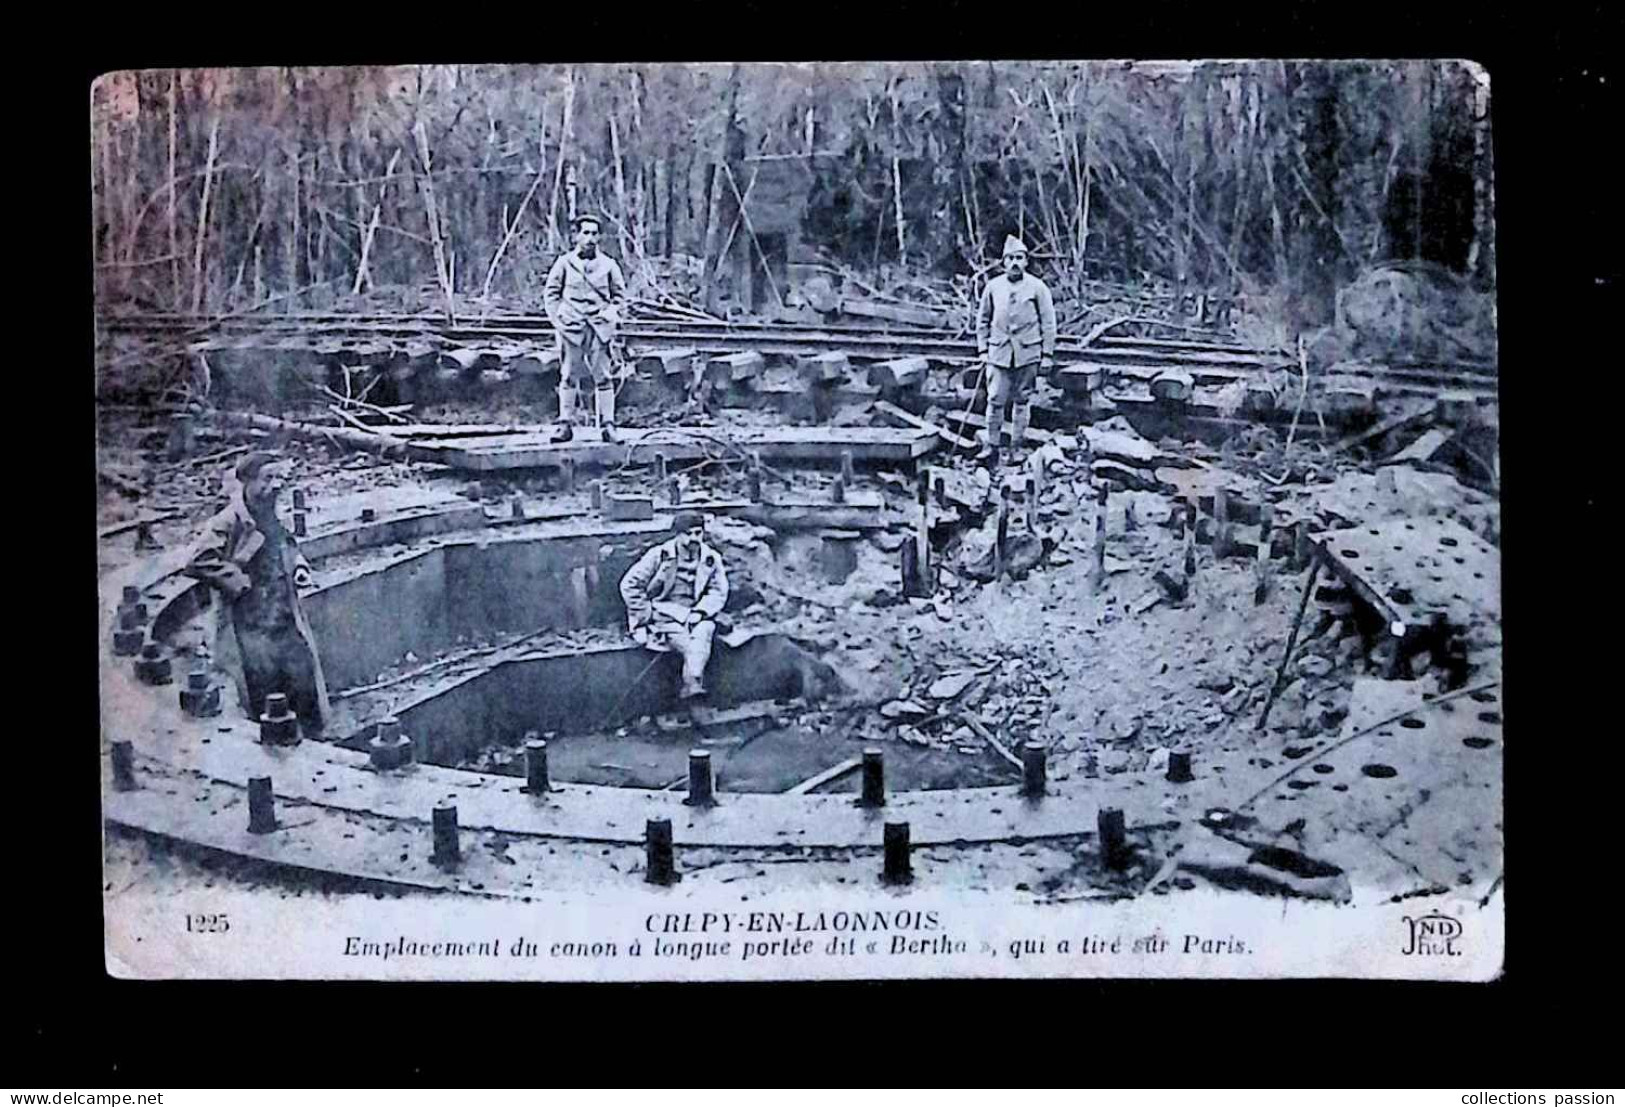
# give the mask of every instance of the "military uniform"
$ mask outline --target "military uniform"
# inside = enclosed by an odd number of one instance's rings
[[[624,574],[620,586],[632,638],[650,649],[662,652],[676,650],[682,654],[684,696],[696,695],[703,691],[702,678],[710,658],[717,617],[727,602],[729,586],[720,553],[701,540],[697,554],[685,554],[681,535],[650,549]]]
[[[1013,445],[1019,449],[1030,418],[1030,396],[1041,363],[1054,357],[1057,337],[1057,324],[1052,294],[1043,281],[1027,272],[1017,281],[1002,273],[989,280],[982,295],[977,316],[977,340],[979,353],[988,370],[988,447],[995,452],[999,449],[1006,403],[1014,402]],[[1014,237],[1007,240],[1006,256],[1014,249],[1026,250]]]
[[[615,383],[611,374],[610,346],[616,341],[620,314],[626,301],[626,286],[619,264],[601,252],[590,258],[582,257],[578,248],[561,256],[551,268],[544,287],[544,309],[558,332],[561,359],[560,420],[567,425],[574,420],[578,388],[590,379],[595,389],[595,413],[601,426],[614,424]]]

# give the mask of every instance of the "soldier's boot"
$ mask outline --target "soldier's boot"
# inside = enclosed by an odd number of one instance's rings
[[[567,442],[574,438],[573,425],[576,419],[578,391],[572,382],[561,382],[558,387],[559,407],[559,424],[552,436],[553,442]]]
[[[614,431],[616,398],[616,389],[614,384],[610,382],[598,386],[595,391],[595,401],[596,417],[604,442],[615,441]]]

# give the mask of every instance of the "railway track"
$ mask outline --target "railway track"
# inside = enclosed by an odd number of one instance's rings
[[[380,360],[434,358],[455,350],[484,348],[501,357],[513,358],[550,348],[556,332],[546,317],[530,315],[492,316],[484,321],[449,324],[431,315],[302,313],[290,315],[213,320],[181,315],[114,316],[99,321],[104,333],[175,342],[187,349],[250,349],[263,345]],[[622,326],[623,335],[634,352],[664,348],[691,348],[702,355],[750,350],[779,357],[839,350],[866,361],[922,355],[945,361],[972,361],[977,354],[973,337],[948,331],[866,324],[727,323],[696,320],[634,320]],[[1063,335],[1056,346],[1059,358],[1093,361],[1109,368],[1182,368],[1212,382],[1264,371],[1294,368],[1296,361],[1281,352],[1216,341],[1169,340],[1103,335],[1087,343],[1080,335]],[[1363,375],[1391,384],[1432,391],[1461,388],[1483,395],[1494,394],[1497,377],[1493,366],[1478,364],[1414,364],[1373,367]]]

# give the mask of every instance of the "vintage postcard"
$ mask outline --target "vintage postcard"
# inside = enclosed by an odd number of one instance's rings
[[[106,969],[116,977],[647,981],[948,977],[1348,977],[1491,981],[1504,963],[1500,528],[1494,200],[1489,75],[1462,61],[991,62],[460,65],[114,71],[91,87]]]

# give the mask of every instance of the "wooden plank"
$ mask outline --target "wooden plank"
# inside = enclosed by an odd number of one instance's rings
[[[874,406],[875,411],[894,425],[914,428],[931,432],[950,444],[963,449],[973,449],[977,446],[973,440],[960,436],[945,428],[906,411],[887,401],[879,401]]]
[[[764,458],[837,463],[843,451],[851,451],[856,462],[903,462],[933,451],[938,440],[934,433],[922,430],[861,427],[775,427],[741,429],[720,433],[714,428],[701,428],[687,434],[680,428],[663,428],[641,432],[623,430],[619,441],[607,443],[579,432],[573,441],[557,444],[545,435],[490,436],[412,443],[418,459],[476,472],[559,465],[565,458],[582,465],[652,464],[656,453],[664,453],[669,461],[702,458],[714,455],[724,441],[742,450],[756,450]]]
[[[1389,459],[1392,463],[1415,462],[1425,462],[1431,460],[1446,443],[1450,440],[1454,433],[1453,429],[1435,427],[1429,429],[1415,441]]]
[[[862,767],[862,757],[853,757],[845,760],[787,789],[784,794],[795,795],[807,794],[822,786],[833,782]]]
[[[892,303],[866,299],[843,297],[840,302],[839,309],[841,313],[866,318],[872,318],[924,327],[941,327],[946,325],[947,320],[944,312],[927,307]]]

